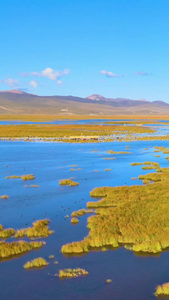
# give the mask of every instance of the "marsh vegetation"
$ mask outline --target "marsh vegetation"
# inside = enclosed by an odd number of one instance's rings
[[[168,282],[161,285],[157,286],[155,294],[155,296],[159,297],[162,296],[169,296],[169,283]]]
[[[74,181],[70,179],[63,179],[65,180],[60,180],[59,183],[60,185],[64,185],[75,186],[79,185],[79,183]]]
[[[7,195],[1,195],[0,198],[3,199],[8,199],[10,197]]]
[[[150,181],[155,183],[149,185],[139,186],[106,187],[96,188],[90,193],[91,197],[98,197],[103,199],[96,201],[87,203],[87,208],[94,209],[96,214],[88,218],[88,224],[89,234],[81,241],[63,245],[61,249],[62,253],[81,253],[91,251],[89,249],[110,246],[115,248],[124,245],[129,245],[128,249],[135,251],[133,252],[159,253],[169,247],[169,221],[168,217],[169,213],[169,205],[168,201],[169,193],[168,189],[169,181],[169,168],[161,168],[159,173],[152,173],[140,176],[139,179],[146,180],[146,184]]]
[[[82,276],[88,275],[88,272],[84,269],[79,268],[71,269],[70,268],[68,269],[59,270],[58,277],[61,278],[74,278]]]
[[[91,209],[80,209],[77,211],[72,212],[71,216],[74,217],[79,217],[89,213],[93,213],[95,211]]]
[[[44,258],[40,257],[37,258],[32,260],[27,262],[28,263],[25,263],[23,267],[26,269],[39,268],[43,267],[48,265],[48,263]]]
[[[11,258],[14,256],[23,254],[32,250],[40,248],[44,245],[45,245],[45,242],[41,241],[33,241],[29,242],[23,241],[16,241],[12,242],[1,242],[0,245],[0,258]]]
[[[16,238],[20,238],[26,236],[30,238],[31,238],[35,237],[33,238],[47,237],[55,232],[51,230],[50,230],[48,226],[50,222],[50,220],[46,219],[42,219],[44,220],[38,220],[35,222],[34,222],[32,227],[24,228],[17,230],[15,236]]]
[[[71,224],[78,224],[79,222],[78,218],[73,217],[72,219],[71,217]]]
[[[35,179],[35,176],[32,174],[29,174],[25,175],[20,175],[22,176],[18,175],[20,176],[17,175],[7,176],[6,179],[16,179],[20,178],[25,181],[27,180],[31,180]]]

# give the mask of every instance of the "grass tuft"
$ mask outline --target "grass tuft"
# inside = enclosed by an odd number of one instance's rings
[[[48,265],[48,263],[44,258],[40,257],[38,258],[37,258],[27,262],[28,263],[24,264],[24,268],[26,269],[35,268],[40,268]]]
[[[65,180],[60,180],[59,184],[62,185],[76,186],[80,184],[77,182],[72,181],[74,180],[68,179],[63,179]]]
[[[61,278],[74,278],[82,276],[88,275],[88,273],[85,269],[77,268],[75,269],[67,269],[59,270],[58,277]]]

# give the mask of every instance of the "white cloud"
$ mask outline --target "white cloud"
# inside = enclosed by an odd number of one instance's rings
[[[45,69],[40,72],[32,72],[28,75],[30,75],[38,77],[43,77],[47,78],[51,80],[57,80],[61,77],[66,75],[70,73],[70,70],[68,69],[66,69],[62,71],[58,71],[51,68],[47,68]]]
[[[62,81],[61,80],[57,80],[57,84],[61,85],[62,83]]]
[[[15,79],[9,78],[4,81],[8,86],[13,87],[17,87],[18,83],[18,79]]]
[[[152,74],[147,72],[141,71],[137,72],[135,72],[134,75],[147,76],[151,75]]]
[[[103,70],[101,71],[100,72],[100,73],[107,76],[108,77],[120,77],[120,76],[116,74],[109,71]]]
[[[31,82],[30,80],[30,85],[35,88],[37,87],[37,82],[32,80]]]

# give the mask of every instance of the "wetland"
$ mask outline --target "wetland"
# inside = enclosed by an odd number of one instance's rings
[[[65,124],[51,124],[46,116],[43,120],[44,124],[16,124],[0,125],[0,138],[1,160],[0,175],[1,179],[0,192],[0,273],[1,283],[3,287],[0,292],[1,299],[25,299],[49,299],[72,300],[114,299],[118,300],[127,299],[147,300],[160,298],[165,299],[164,294],[168,294],[169,270],[168,264],[169,254],[169,138],[169,123],[165,120],[114,120],[90,120],[90,124],[83,120],[84,124],[77,124],[81,119],[71,120],[72,124],[65,120]],[[25,179],[30,184],[25,187]],[[28,116],[24,118],[31,123]]]

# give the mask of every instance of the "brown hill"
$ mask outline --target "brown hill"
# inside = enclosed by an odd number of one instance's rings
[[[39,96],[16,90],[9,91],[4,91],[0,92],[0,114],[55,114],[59,115],[65,114],[69,115],[73,114],[86,115],[126,115],[141,115],[169,114],[169,104],[162,101],[156,101],[152,102],[145,100],[134,100],[122,98],[106,98],[100,95],[92,95],[86,98],[77,97],[71,96]]]

